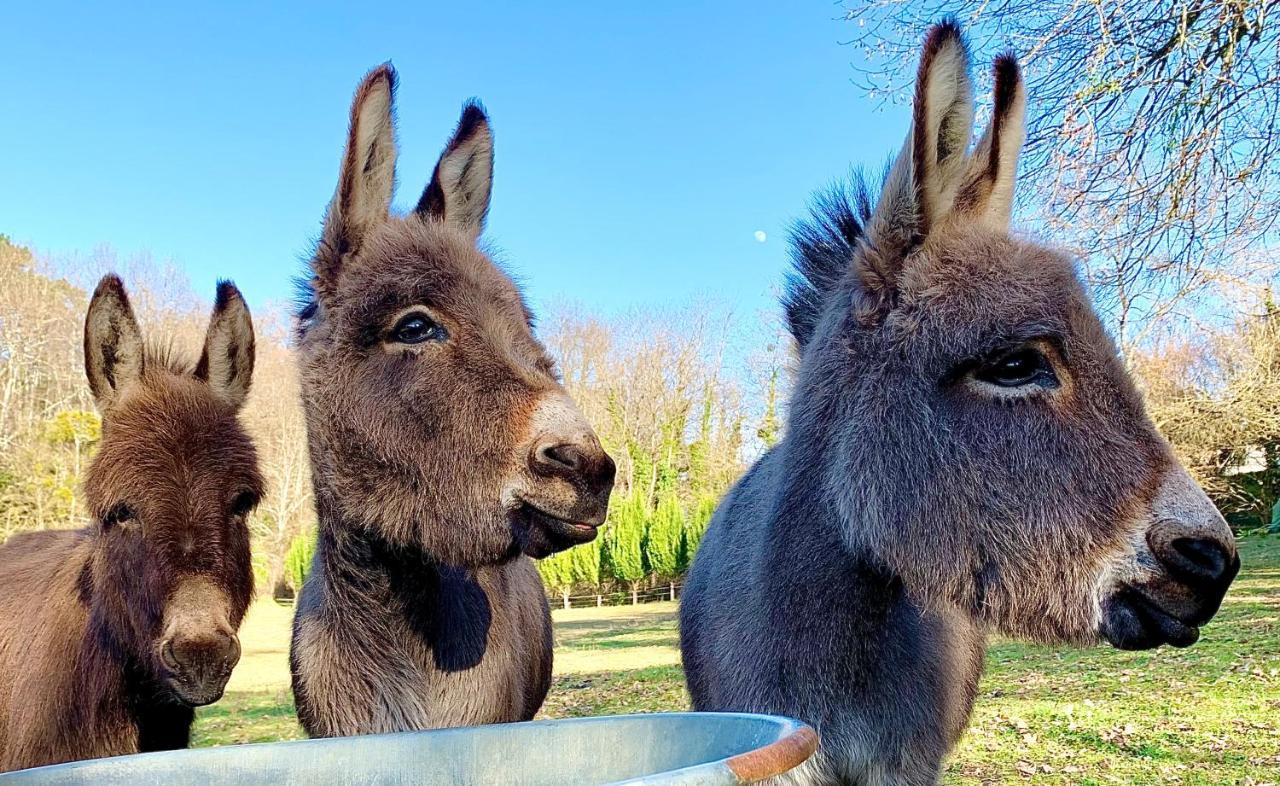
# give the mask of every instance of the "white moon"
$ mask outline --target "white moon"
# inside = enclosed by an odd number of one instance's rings
[[[758,230],[754,232],[754,237],[757,242],[762,243],[766,242],[767,238],[767,234],[762,230]]]

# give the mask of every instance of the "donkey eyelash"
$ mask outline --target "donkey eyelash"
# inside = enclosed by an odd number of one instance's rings
[[[233,502],[231,507],[231,511],[233,515],[242,517],[247,515],[257,506],[259,499],[255,493],[246,491],[237,496]]]
[[[388,351],[405,352],[416,354],[425,345],[443,343],[450,338],[451,333],[442,320],[436,317],[435,311],[420,303],[402,309],[383,319],[377,333],[377,338]]]
[[[108,529],[128,523],[135,519],[136,515],[132,509],[127,505],[123,503],[119,503],[110,509],[102,516],[101,521],[104,528]]]
[[[971,366],[962,378],[969,387],[975,389],[985,396],[1004,401],[1025,400],[1059,390],[1062,386],[1062,363],[1060,353],[1046,340],[1035,340],[1022,343],[1015,347],[989,357]]]

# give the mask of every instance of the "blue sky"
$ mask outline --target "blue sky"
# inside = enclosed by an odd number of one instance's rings
[[[813,2],[674,3],[376,3],[357,8],[319,3],[238,4],[122,10],[103,4],[26,3],[6,9],[6,42],[0,53],[6,109],[0,139],[0,231],[49,255],[84,252],[107,243],[124,257],[144,250],[183,268],[199,293],[212,292],[215,277],[233,277],[253,304],[287,297],[334,186],[352,89],[366,69],[390,59],[399,71],[399,207],[413,205],[467,97],[479,97],[489,108],[496,136],[496,179],[487,236],[538,305],[567,300],[607,314],[710,297],[741,315],[769,308],[786,265],[785,226],[802,213],[810,193],[857,164],[879,167],[907,130],[903,107],[876,107],[850,82],[855,51],[838,43],[850,35],[837,4]]]

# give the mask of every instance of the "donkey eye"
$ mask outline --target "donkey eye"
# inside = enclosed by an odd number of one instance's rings
[[[111,508],[102,518],[102,525],[104,529],[110,529],[118,526],[125,525],[135,520],[135,513],[130,507],[122,503],[120,503]]]
[[[251,492],[244,492],[237,496],[232,505],[231,511],[233,516],[240,517],[246,516],[255,508],[258,503],[258,499],[256,495]]]
[[[1006,388],[1015,388],[1035,384],[1045,387],[1055,387],[1058,381],[1051,365],[1043,353],[1032,347],[1022,347],[981,366],[974,373],[974,378],[982,382]]]
[[[400,319],[392,329],[390,336],[394,342],[406,344],[418,344],[428,341],[444,341],[447,337],[447,333],[444,328],[422,313],[415,312],[406,315]]]

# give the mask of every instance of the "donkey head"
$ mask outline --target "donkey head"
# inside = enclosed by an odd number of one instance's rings
[[[170,691],[177,700],[195,706],[217,701],[240,654],[236,632],[253,592],[247,517],[263,493],[254,446],[236,417],[249,388],[254,361],[254,335],[249,313],[238,290],[227,281],[220,284],[200,361],[190,370],[145,347],[120,278],[103,277],[90,303],[85,326],[85,365],[90,386],[103,419],[103,439],[84,481],[89,509],[97,522],[95,554],[81,578],[81,592],[97,631],[133,672]]]
[[[927,35],[915,92],[912,129],[873,206],[867,192],[825,200],[815,221],[797,228],[799,273],[788,298],[789,321],[804,354],[792,428],[826,435],[828,484],[841,501],[847,543],[887,564],[923,602],[960,608],[984,625],[1035,640],[1088,642],[1102,638],[1123,649],[1190,644],[1217,609],[1240,564],[1231,533],[1210,501],[1178,463],[1144,411],[1143,403],[1066,257],[1009,233],[1016,163],[1024,135],[1024,90],[1017,63],[1008,55],[994,62],[994,117],[970,152],[973,104],[968,52],[956,25],[944,22]]]
[[[394,71],[385,64],[368,74],[356,92],[337,190],[329,206],[299,321],[304,398],[321,507],[391,543],[419,548],[447,565],[474,566],[505,560],[521,551],[539,557],[593,538],[604,520],[615,466],[557,380],[552,362],[532,332],[530,314],[516,286],[477,245],[489,204],[493,154],[491,130],[482,107],[469,102],[415,209],[404,217],[391,214],[396,154],[393,119]]]

